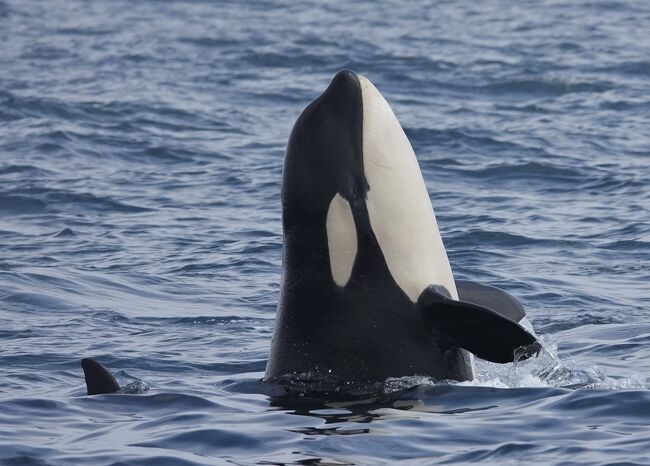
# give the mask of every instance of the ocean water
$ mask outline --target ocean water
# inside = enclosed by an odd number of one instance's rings
[[[644,0],[596,1],[291,2],[11,0],[0,4],[0,465],[425,464],[650,464],[650,3]],[[274,324],[281,268],[280,178],[285,142],[298,113],[325,88],[336,70],[351,67],[371,79],[392,105],[416,151],[456,277],[476,280],[508,290],[526,304],[529,320],[548,350],[537,360],[502,366],[479,362],[477,381],[459,384],[435,382],[422,377],[388,380],[367,397],[327,399],[282,396],[277,386],[261,383]],[[138,393],[87,397],[79,361],[93,356],[113,370],[121,384],[140,382]]]

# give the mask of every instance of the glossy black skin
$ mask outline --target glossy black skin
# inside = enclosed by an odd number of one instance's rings
[[[424,375],[439,379],[470,380],[472,375],[468,352],[455,348],[445,350],[441,348],[425,318],[392,278],[370,224],[365,199],[369,188],[363,169],[362,139],[363,115],[361,91],[358,79],[352,71],[342,71],[336,75],[325,92],[303,111],[293,128],[286,151],[282,192],[284,239],[282,285],[275,332],[266,371],[266,379],[287,375],[332,377],[353,382],[382,381],[390,377]],[[330,202],[337,192],[350,203],[357,231],[358,251],[350,279],[345,287],[336,286],[330,268],[326,226],[326,218]]]
[[[106,368],[96,361],[92,359],[86,358],[81,361],[81,365],[84,372],[88,395],[115,393],[121,389],[119,385],[111,373]]]

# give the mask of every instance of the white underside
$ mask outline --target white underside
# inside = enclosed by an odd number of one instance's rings
[[[443,285],[455,300],[458,296],[450,265],[438,228],[431,202],[414,152],[407,137],[389,105],[372,83],[364,77],[359,75],[363,105],[363,155],[364,169],[369,188],[366,202],[372,227],[393,278],[411,300],[415,303],[423,290],[430,285]]]
[[[411,301],[416,302],[421,293],[430,285],[442,285],[451,293],[451,297],[457,300],[458,296],[451,268],[442,240],[428,193],[414,152],[407,137],[389,105],[372,83],[359,74],[363,106],[363,158],[365,175],[369,186],[366,203],[371,225],[392,276]],[[331,201],[326,220],[330,264],[333,279],[338,286],[344,287],[349,281],[358,249],[355,223],[349,203],[337,193]],[[470,352],[470,364],[474,375],[474,357]]]

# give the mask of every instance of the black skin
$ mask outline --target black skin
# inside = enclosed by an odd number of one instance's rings
[[[87,358],[81,361],[81,365],[84,373],[88,395],[92,395],[112,393],[118,392],[121,388],[111,373],[106,368],[93,359]]]
[[[469,380],[472,376],[469,354],[457,346],[454,335],[442,335],[441,328],[458,332],[458,323],[449,322],[449,313],[443,313],[445,321],[435,326],[435,308],[446,305],[444,299],[421,299],[414,304],[393,279],[371,227],[365,200],[369,187],[364,173],[362,148],[363,106],[359,80],[352,71],[340,71],[325,91],[303,111],[293,129],[286,149],[282,193],[284,239],[282,285],[275,332],[266,371],[266,379],[289,375],[304,377],[331,377],[352,382],[373,382],[401,376],[424,375],[439,379]],[[345,287],[339,287],[333,280],[330,268],[326,228],[326,218],[330,202],[337,193],[349,202],[357,229],[358,251],[350,278]],[[535,339],[513,321],[499,323],[499,328],[513,324],[516,342],[536,343]],[[487,329],[479,311],[467,311],[483,330]]]

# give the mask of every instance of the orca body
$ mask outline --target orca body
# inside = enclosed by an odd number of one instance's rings
[[[275,330],[265,376],[268,381],[281,376],[318,378],[322,377],[353,382],[377,382],[392,377],[423,375],[438,379],[472,380],[474,372],[471,352],[484,359],[504,363],[536,353],[540,347],[534,336],[517,323],[524,315],[522,304],[503,291],[472,282],[455,282],[415,153],[390,107],[370,81],[351,71],[341,71],[335,76],[326,91],[301,113],[290,135],[284,162],[282,194],[284,236],[282,282]]]

